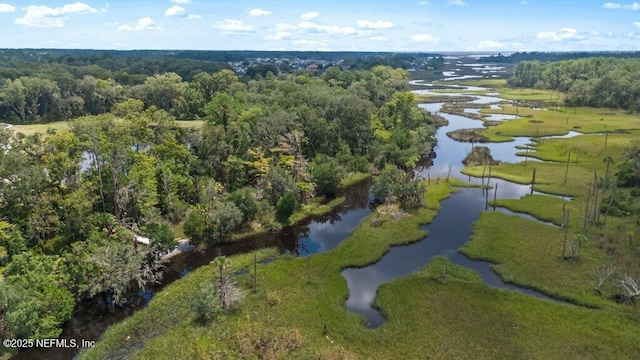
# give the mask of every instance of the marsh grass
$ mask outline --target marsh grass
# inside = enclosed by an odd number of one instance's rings
[[[453,181],[427,186],[425,207],[398,221],[385,218],[382,226],[373,228],[370,221],[376,214],[372,214],[353,231],[350,237],[330,252],[312,256],[308,259],[283,256],[258,270],[258,291],[249,293],[243,305],[234,313],[226,315],[206,326],[195,325],[191,315],[159,329],[146,324],[155,319],[136,314],[123,325],[116,325],[106,333],[96,347],[82,354],[83,360],[120,356],[123,343],[134,334],[147,340],[132,354],[132,359],[217,359],[240,358],[315,359],[409,359],[440,358],[471,359],[537,359],[558,358],[619,359],[637,357],[640,352],[636,342],[635,323],[629,320],[614,306],[611,312],[546,301],[518,293],[487,287],[474,271],[454,265],[444,258],[434,258],[423,270],[380,286],[375,302],[388,321],[376,330],[365,329],[363,317],[346,311],[344,303],[348,296],[346,282],[339,272],[346,267],[363,266],[377,261],[391,246],[419,240],[425,235],[418,225],[431,221],[439,208],[439,202],[455,190],[452,185],[463,185]],[[198,289],[198,282],[208,278],[191,278],[191,274],[164,290],[166,299],[176,299],[177,293],[187,297]],[[525,261],[537,261],[540,252],[553,264],[556,244],[550,247],[534,247],[534,255],[521,254],[502,266],[506,273]],[[540,268],[520,277],[512,276],[511,281],[551,281]],[[512,255],[505,236],[501,236],[494,261]],[[177,305],[166,300],[156,306],[154,298],[149,307],[159,312]],[[252,277],[248,274],[237,277],[239,285],[249,289]],[[550,243],[556,239],[558,229],[542,230]],[[485,225],[473,232],[491,231],[497,223],[484,221]],[[216,273],[211,265],[198,270],[204,274]],[[599,305],[600,299],[586,299]],[[147,331],[156,331],[153,337],[147,336]],[[588,250],[584,262],[592,258]],[[502,215],[489,213],[490,218]],[[513,227],[521,224],[516,218]],[[312,271],[308,280],[308,265]],[[568,280],[561,278],[552,284]],[[244,261],[233,260],[237,265]]]
[[[491,109],[484,109],[480,112],[487,114],[506,114],[517,115],[523,118],[504,122],[497,126],[489,128],[484,134],[489,137],[504,137],[527,136],[531,137],[555,135],[563,135],[572,130],[584,133],[603,133],[607,131],[611,133],[615,131],[640,129],[640,119],[635,115],[620,110],[589,108],[582,107],[577,109],[560,107],[552,110],[536,110],[526,107],[517,107],[513,105],[502,105],[502,109],[497,110]]]

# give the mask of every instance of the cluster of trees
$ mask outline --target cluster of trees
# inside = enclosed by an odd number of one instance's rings
[[[524,61],[517,65],[512,76],[508,81],[509,86],[551,89],[567,93],[565,101],[569,106],[584,106],[618,108],[634,111],[640,111],[640,83],[637,76],[640,72],[640,60],[633,58],[628,59],[603,57],[592,57],[583,59],[552,62]]]
[[[102,297],[105,304],[124,303],[132,289],[143,288],[160,279],[160,253],[174,245],[173,229],[182,227],[195,244],[213,244],[227,241],[233,232],[256,222],[265,227],[284,224],[296,207],[317,195],[334,195],[344,174],[393,167],[410,167],[431,151],[434,141],[431,116],[416,107],[414,95],[405,91],[410,77],[406,71],[378,65],[370,71],[330,68],[323,74],[274,74],[243,81],[228,70],[195,74],[189,82],[174,73],[150,75],[140,85],[122,86],[111,80],[84,76],[72,80],[83,98],[67,130],[27,136],[4,128],[0,134],[0,215],[0,258],[4,279],[0,284],[0,331],[4,337],[57,337],[61,324],[69,318],[76,300]],[[33,83],[20,78],[6,81],[1,97],[21,86],[30,94],[51,81],[36,76]],[[24,118],[45,117],[56,107],[42,103],[48,96],[29,104]],[[134,233],[150,237],[152,246],[139,245],[134,239]],[[176,116],[205,119],[201,122],[176,122]]]

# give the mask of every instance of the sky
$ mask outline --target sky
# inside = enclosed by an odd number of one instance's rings
[[[136,0],[86,1],[0,0],[0,48],[72,48],[129,50],[133,49],[260,50],[379,51],[408,52],[486,51],[497,52],[526,51],[598,51],[640,50],[640,3],[631,1],[613,2],[590,0],[421,0],[332,0],[300,1],[278,0],[273,1],[227,0]]]

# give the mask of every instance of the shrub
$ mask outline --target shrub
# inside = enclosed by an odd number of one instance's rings
[[[191,240],[195,244],[202,244],[206,242],[214,244],[226,241],[232,233],[242,221],[242,212],[231,202],[224,202],[216,201],[209,209],[202,206],[197,206],[190,211],[184,225],[184,232]]]
[[[276,217],[279,221],[283,222],[288,220],[293,213],[297,205],[297,201],[295,195],[291,192],[286,192],[278,201],[276,205]]]
[[[422,184],[410,174],[406,173],[400,169],[391,166],[383,170],[381,174],[375,179],[371,190],[374,195],[380,202],[391,201],[398,204],[403,209],[417,208],[424,203],[424,190]],[[388,199],[391,195],[394,199]]]
[[[196,314],[196,321],[201,324],[206,324],[218,316],[223,312],[219,299],[216,293],[216,286],[212,283],[205,283],[197,294],[196,306],[195,310]]]
[[[319,194],[327,195],[331,196],[336,194],[340,182],[344,174],[343,169],[335,158],[329,157],[325,155],[318,155],[313,161],[311,165],[311,175],[316,185],[316,189]]]
[[[243,223],[251,222],[255,217],[258,211],[258,207],[255,196],[254,189],[247,187],[236,190],[228,196],[227,200],[234,204],[242,213],[242,219]]]
[[[146,235],[150,238],[153,244],[163,249],[170,249],[177,244],[175,242],[175,237],[173,232],[170,226],[165,222],[150,222],[145,225],[145,231]]]

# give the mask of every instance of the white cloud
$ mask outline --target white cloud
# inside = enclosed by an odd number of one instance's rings
[[[13,6],[9,4],[4,3],[0,3],[0,13],[11,13],[15,12],[16,9],[15,6]]]
[[[418,34],[410,37],[409,36],[409,41],[412,42],[417,42],[436,43],[437,39],[432,36],[433,35],[427,34]]]
[[[314,40],[302,39],[300,40],[296,40],[292,41],[292,45],[295,45],[301,47],[309,48],[326,47],[328,46],[328,42],[325,40],[320,41]]]
[[[331,35],[352,35],[357,32],[354,28],[349,26],[343,27],[335,25],[319,25],[309,21],[304,21],[297,25],[299,29],[305,30],[318,33],[325,33]]]
[[[135,25],[124,24],[117,27],[117,31],[129,31],[133,32],[140,31],[147,31],[162,30],[162,27],[158,24],[149,16],[138,19]]]
[[[165,11],[165,16],[171,17],[172,16],[184,16],[186,13],[186,9],[180,6],[176,5],[169,8]]]
[[[529,5],[529,2],[527,1],[521,1],[521,3],[520,1],[521,5]]]
[[[633,22],[632,25],[636,27],[640,28],[640,22]]]
[[[374,22],[373,21],[365,20],[356,20],[356,22],[359,28],[366,29],[391,29],[397,27],[395,26],[397,25],[390,21],[383,21],[379,20]]]
[[[319,17],[319,12],[315,11],[311,12],[309,12],[301,14],[300,17],[304,20],[310,20]]]
[[[25,16],[17,18],[14,22],[15,24],[33,27],[40,27],[44,28],[49,27],[64,27],[65,21],[67,19],[66,15],[80,13],[96,13],[100,11],[82,2],[78,2],[71,4],[66,4],[61,7],[52,8],[47,6],[41,6],[31,5],[26,8]]]
[[[213,28],[223,31],[228,32],[253,32],[253,25],[245,24],[243,21],[234,19],[226,19],[223,21],[217,21],[213,26]]]
[[[634,2],[630,4],[625,4],[608,2],[604,4],[603,3],[603,7],[609,9],[619,9],[636,10],[640,10],[640,3],[636,2]]]
[[[187,19],[192,20],[202,19],[202,16],[198,14],[189,14],[187,17]]]
[[[276,31],[289,31],[297,28],[296,27],[296,26],[285,23],[280,23],[276,25]]]
[[[420,1],[418,4],[422,6],[428,5],[429,4],[428,2],[423,0],[424,1]]]
[[[283,31],[278,31],[276,34],[265,37],[264,40],[273,41],[278,40],[287,39],[292,37],[292,33]]]
[[[180,5],[190,4],[191,2],[191,0],[172,0],[173,3]]]
[[[467,4],[462,0],[449,0],[449,4],[451,5],[460,6],[467,6]]]
[[[382,36],[373,36],[375,37],[371,37],[370,40],[375,41],[386,41],[390,40],[386,37]]]
[[[271,14],[271,11],[264,10],[260,8],[256,8],[251,10],[250,9],[249,15],[254,17],[267,16]]]
[[[499,42],[487,40],[485,41],[481,41],[477,44],[476,48],[479,50],[486,50],[501,49],[505,48],[505,45]]]
[[[583,40],[584,36],[579,34],[577,30],[573,28],[563,28],[558,32],[554,31],[550,32],[540,32],[537,34],[537,38],[540,39],[556,41],[576,41]]]

